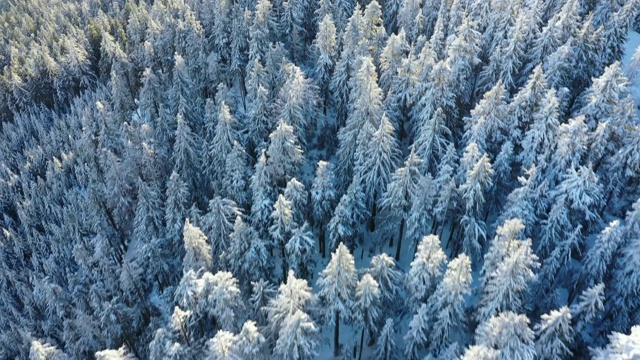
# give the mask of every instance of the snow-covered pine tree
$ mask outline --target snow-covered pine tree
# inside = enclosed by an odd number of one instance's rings
[[[335,187],[335,177],[331,163],[322,160],[317,163],[315,177],[311,189],[311,202],[313,209],[313,223],[319,230],[319,250],[323,257],[325,256],[325,228],[327,223],[330,219],[333,210],[337,195]]]
[[[316,349],[318,348],[317,334],[319,330],[311,318],[304,312],[298,309],[292,314],[286,316],[281,326],[276,344],[273,350],[275,356],[280,359],[287,360],[303,360],[315,358],[318,354]]]
[[[553,146],[559,125],[559,103],[557,98],[555,89],[550,89],[544,96],[541,101],[537,110],[529,116],[531,124],[525,133],[521,144],[522,150],[518,157],[521,162],[523,167],[528,168],[535,163],[539,167],[543,169],[550,162],[552,153]]]
[[[185,219],[183,231],[183,238],[185,251],[186,253],[183,262],[183,272],[187,272],[189,270],[198,270],[201,268],[207,269],[211,267],[211,263],[212,259],[211,254],[211,245],[207,242],[207,238],[203,232],[197,227],[190,223],[189,219]]]
[[[251,213],[252,224],[265,239],[268,235],[267,231],[270,225],[270,217],[273,210],[273,205],[277,198],[277,193],[275,188],[275,184],[271,175],[269,167],[267,165],[267,158],[266,152],[263,148],[254,167],[254,172],[250,180],[250,189],[252,194]]]
[[[230,152],[226,157],[225,168],[222,184],[222,194],[236,203],[242,208],[246,208],[249,200],[247,191],[248,187],[248,181],[250,178],[251,171],[249,166],[250,158],[238,141],[234,141],[233,147]]]
[[[315,53],[316,59],[314,70],[314,78],[318,84],[320,93],[323,103],[323,113],[327,115],[327,109],[331,101],[330,83],[334,68],[337,55],[337,48],[336,29],[331,14],[327,13],[323,17],[318,26],[319,28],[312,46]]]
[[[640,326],[632,326],[629,336],[618,332],[614,332],[608,336],[609,340],[609,344],[603,348],[592,349],[593,360],[624,359],[632,359],[640,356]]]
[[[444,276],[427,302],[430,315],[431,331],[428,336],[430,349],[437,352],[444,349],[451,344],[457,339],[464,335],[465,311],[465,297],[471,293],[471,284],[472,280],[471,265],[471,259],[465,254],[461,254],[448,263]]]
[[[317,106],[319,105],[318,90],[315,84],[307,78],[304,72],[299,67],[292,63],[286,63],[283,67],[281,73],[282,83],[277,96],[274,110],[276,117],[292,127],[298,141],[304,150],[315,133],[320,129],[320,121],[312,122],[318,119],[318,111]]]
[[[258,360],[262,358],[266,350],[266,340],[260,332],[256,323],[251,320],[247,320],[243,325],[240,333],[236,335],[235,346],[235,352],[239,358],[249,360]]]
[[[493,184],[492,178],[494,171],[487,153],[484,153],[467,173],[465,182],[459,188],[460,197],[464,204],[464,215],[461,220],[463,234],[462,245],[463,252],[467,253],[474,257],[481,255],[482,244],[486,239],[486,233],[484,221],[481,220],[484,213],[485,193]]]
[[[398,358],[395,337],[394,322],[392,318],[387,318],[384,327],[381,329],[380,334],[376,342],[376,359],[381,360],[395,360]]]
[[[215,194],[223,192],[223,183],[226,176],[226,159],[232,151],[234,146],[234,142],[239,141],[239,133],[238,131],[239,125],[236,119],[232,115],[228,106],[225,102],[221,102],[219,109],[218,117],[213,137],[207,147],[208,152],[207,157],[208,162],[205,170],[208,179],[211,183],[211,188]]]
[[[620,220],[614,220],[600,233],[596,239],[595,244],[588,251],[584,259],[584,275],[590,283],[597,284],[605,280],[607,273],[610,268],[615,255],[623,242],[623,228],[620,224]]]
[[[440,245],[440,238],[436,235],[429,235],[424,237],[419,244],[413,261],[411,262],[410,269],[405,279],[405,284],[409,297],[409,301],[411,308],[416,309],[430,297],[442,275],[447,261],[446,256]]]
[[[280,331],[283,327],[286,320],[291,317],[298,311],[306,315],[309,305],[315,301],[315,298],[311,291],[311,287],[308,284],[307,280],[296,278],[294,272],[290,270],[287,277],[286,282],[280,285],[277,296],[269,300],[267,305],[261,309],[267,314],[267,325],[265,328],[265,336],[269,339],[275,340],[279,338]],[[305,315],[299,315],[298,318],[305,318]],[[305,322],[309,322],[308,317],[307,318]]]
[[[208,360],[230,360],[234,359],[236,354],[234,350],[236,341],[236,336],[231,332],[223,330],[219,330],[214,337],[207,341],[208,353],[207,351],[206,358]]]
[[[271,248],[280,249],[280,254],[283,261],[285,260],[285,245],[288,238],[289,240],[289,233],[296,227],[296,223],[294,221],[291,202],[284,197],[281,193],[273,206],[273,210],[271,214],[271,225],[269,229],[269,232],[272,239]]]
[[[428,310],[428,306],[423,302],[415,314],[413,316],[409,324],[409,329],[406,335],[404,336],[405,348],[404,354],[407,359],[414,360],[419,359],[422,351],[427,346],[429,327],[429,321],[430,315]]]
[[[303,161],[303,151],[299,144],[298,140],[293,127],[282,120],[280,120],[275,130],[269,135],[270,139],[270,143],[266,153],[268,160],[266,164],[269,174],[273,182],[283,188],[290,179],[298,175]]]
[[[519,240],[519,233],[525,228],[520,219],[512,219],[507,221],[496,230],[496,235],[489,250],[484,257],[484,263],[481,275],[481,285],[482,293],[478,302],[477,318],[482,322],[501,311],[510,310],[519,311],[523,303],[523,297],[528,286],[536,278],[532,270],[540,266],[538,259],[531,249],[531,239]]]
[[[338,356],[339,352],[339,331],[340,321],[351,322],[356,289],[357,279],[354,258],[344,244],[340,243],[335,251],[331,255],[331,259],[326,268],[321,272],[317,283],[320,289],[318,294],[324,305],[324,311],[331,324],[335,325],[334,338],[334,356]]]
[[[435,203],[436,191],[434,182],[430,173],[428,173],[420,180],[418,192],[422,196],[416,196],[413,200],[407,220],[407,230],[406,237],[410,242],[412,248],[416,248],[421,237],[430,232],[434,234],[433,227],[435,220],[433,213]]]
[[[336,247],[338,243],[347,241],[350,247],[355,250],[356,238],[359,234],[360,225],[368,218],[364,194],[360,183],[356,178],[351,184],[344,195],[340,199],[339,203],[336,207],[332,217],[327,225],[327,230],[329,234],[329,248],[332,249]]]
[[[309,196],[303,184],[295,178],[291,178],[287,184],[283,193],[285,198],[291,202],[292,209],[293,215],[293,220],[298,224],[304,223],[308,213],[307,209],[308,199]]]
[[[365,329],[368,333],[371,344],[374,339],[376,330],[382,311],[382,298],[379,286],[375,279],[370,274],[365,273],[356,286],[354,306],[354,318],[356,323],[360,325],[361,329],[360,344],[358,359],[361,360],[364,347],[364,341]]]
[[[337,167],[338,176],[343,187],[350,182],[353,175],[358,155],[364,153],[373,133],[379,127],[383,115],[382,92],[377,83],[378,78],[373,60],[369,55],[360,59],[361,65],[351,82],[349,95],[350,111],[345,126],[340,129],[338,135],[339,145],[336,155],[338,160]]]
[[[505,120],[508,116],[507,93],[503,84],[500,80],[493,88],[484,94],[482,98],[471,112],[469,117],[465,119],[465,133],[463,137],[468,143],[476,143],[480,152],[487,152],[491,158],[495,159],[502,143],[507,137]]]
[[[202,217],[200,222],[202,229],[205,233],[211,244],[211,255],[212,259],[217,261],[222,253],[226,251],[229,245],[229,236],[233,230],[235,218],[242,213],[234,201],[217,196],[209,201],[207,213]]]
[[[586,289],[582,292],[577,300],[571,307],[571,316],[575,321],[574,332],[579,334],[585,327],[588,324],[595,320],[600,313],[605,309],[604,304],[604,283],[600,283]]]
[[[567,305],[552,311],[548,314],[541,315],[541,322],[534,327],[537,337],[536,344],[536,352],[541,359],[561,360],[572,356],[570,348],[573,338],[573,331],[571,323],[572,316]]]
[[[366,201],[367,206],[371,215],[369,223],[369,231],[375,230],[375,221],[378,210],[378,199],[383,193],[391,179],[391,175],[397,166],[401,159],[401,153],[399,144],[394,133],[394,128],[387,117],[383,115],[378,128],[372,135],[364,151],[356,153],[355,168],[356,177],[361,181]]]
[[[288,267],[292,269],[302,278],[308,278],[310,274],[309,270],[313,263],[312,257],[314,244],[313,234],[307,222],[304,222],[302,226],[297,227],[291,231],[291,236],[285,246]]]
[[[536,359],[536,352],[534,344],[534,333],[529,327],[530,322],[526,315],[516,314],[510,311],[500,313],[481,323],[476,330],[476,345],[485,346],[489,348],[498,350],[498,354],[497,359],[502,360],[516,359],[525,360],[532,360]]]
[[[417,192],[421,178],[420,168],[422,161],[412,149],[403,166],[397,169],[393,174],[385,192],[380,200],[380,207],[385,215],[385,220],[392,227],[386,230],[391,233],[395,230],[395,226],[390,224],[400,223],[398,231],[395,257],[396,261],[400,259],[401,248],[404,232],[405,222],[413,200],[417,196]],[[393,246],[393,236],[392,234],[390,246]]]
[[[370,266],[367,271],[378,284],[381,294],[383,306],[382,307],[382,313],[390,315],[392,309],[398,308],[399,304],[398,299],[400,298],[402,291],[402,287],[403,275],[397,266],[393,258],[386,253],[382,253],[373,257],[371,260]]]

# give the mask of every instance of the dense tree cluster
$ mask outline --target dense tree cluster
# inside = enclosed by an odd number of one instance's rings
[[[632,92],[640,66],[640,50],[627,65],[621,63],[629,30],[639,16],[640,0],[512,0],[316,0],[31,0],[0,3],[0,155],[0,358],[59,359],[308,359],[333,356],[385,359],[630,359],[640,355],[640,124]]]

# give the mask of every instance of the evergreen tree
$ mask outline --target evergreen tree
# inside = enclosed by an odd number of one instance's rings
[[[269,300],[268,305],[262,308],[267,315],[268,323],[266,327],[266,333],[268,339],[278,339],[280,336],[280,332],[288,318],[292,318],[299,311],[304,314],[306,314],[307,309],[315,299],[308,284],[307,280],[296,278],[294,273],[291,269],[288,273],[286,282],[280,285],[277,296]],[[305,318],[305,316],[298,314],[297,318]],[[296,327],[290,328],[293,332]],[[307,317],[306,323],[310,322]]]
[[[297,178],[293,178],[288,182],[284,192],[284,197],[291,202],[293,214],[293,219],[296,223],[300,224],[304,222],[307,217],[307,212],[308,194],[303,184],[296,179]]]
[[[212,189],[217,193],[223,191],[223,185],[226,172],[226,160],[231,152],[233,151],[234,143],[239,140],[238,128],[239,124],[231,114],[229,107],[222,101],[220,108],[214,135],[208,147],[208,159],[209,163],[206,170],[208,177],[212,183]]]
[[[585,326],[594,320],[604,309],[604,283],[600,283],[583,291],[580,295],[577,302],[570,307],[572,319],[576,319],[576,324],[574,327],[574,331],[578,333],[583,330]]]
[[[477,317],[483,322],[500,311],[509,310],[519,311],[523,302],[523,296],[530,282],[536,279],[532,270],[540,266],[537,256],[531,251],[531,239],[519,240],[519,233],[525,228],[520,219],[513,219],[505,222],[502,226],[498,228],[489,250],[485,255],[481,281],[482,294],[479,299]]]
[[[536,359],[536,351],[534,345],[534,333],[529,327],[529,319],[524,315],[519,315],[507,310],[497,315],[480,324],[476,331],[476,344],[482,346],[498,350],[498,354],[497,359],[502,360],[512,359],[531,360]]]
[[[461,221],[464,237],[463,236],[462,247],[463,251],[474,256],[481,253],[481,246],[480,239],[483,243],[486,239],[486,233],[484,221],[478,220],[483,213],[484,203],[485,203],[484,194],[493,183],[491,178],[494,172],[486,152],[467,173],[466,182],[459,187],[461,199],[465,205],[465,214]]]
[[[389,224],[395,224],[398,220],[400,224],[398,232],[395,260],[399,260],[406,218],[412,202],[417,195],[418,185],[421,179],[419,168],[422,162],[412,149],[404,163],[403,167],[397,169],[391,177],[391,181],[388,185],[386,191],[380,200],[380,206],[386,215],[385,221]],[[393,246],[393,236],[390,245]],[[393,228],[388,230],[393,232]]]
[[[208,350],[207,359],[216,360],[230,360],[234,358],[234,349],[236,340],[236,336],[232,333],[228,331],[221,330],[216,333],[214,337],[207,342]]]
[[[427,305],[423,303],[414,315],[409,324],[409,329],[407,333],[404,337],[404,339],[406,346],[404,353],[407,359],[411,359],[414,360],[419,358],[421,350],[424,349],[428,339],[429,314]]]
[[[217,260],[222,252],[226,251],[229,245],[229,236],[233,229],[236,217],[242,213],[233,200],[225,199],[217,196],[209,201],[208,208],[208,212],[201,218],[201,226],[211,244],[211,249],[212,259]]]
[[[283,186],[292,178],[297,175],[303,160],[303,152],[298,142],[298,138],[294,132],[294,128],[282,120],[280,120],[275,130],[269,135],[270,139],[270,143],[266,153],[269,160],[266,165],[270,176],[276,184]]]
[[[617,253],[620,246],[623,241],[623,230],[619,220],[614,220],[601,232],[597,238],[593,247],[588,251],[584,260],[584,272],[587,277],[596,284],[602,282],[605,278],[616,253]]]
[[[241,331],[236,337],[235,346],[235,351],[241,359],[256,360],[261,359],[265,350],[265,339],[258,329],[256,322],[248,319],[243,325]]]
[[[174,165],[173,171],[179,174],[183,177],[185,182],[189,187],[190,191],[196,190],[198,168],[199,170],[198,155],[199,151],[197,145],[198,144],[196,134],[192,131],[191,127],[184,118],[184,114],[180,111],[177,116],[177,126],[175,132],[175,140],[173,144],[172,160]]]
[[[395,339],[395,335],[394,324],[393,319],[387,318],[384,326],[380,332],[380,334],[377,340],[376,350],[376,359],[383,360],[393,360],[397,359],[397,353]]]
[[[331,324],[335,324],[334,339],[334,356],[338,356],[339,352],[339,329],[340,321],[342,320],[347,322],[351,320],[357,280],[355,270],[354,258],[344,244],[340,243],[335,252],[332,253],[331,259],[326,268],[322,271],[318,280],[318,285],[320,289],[318,295],[325,305],[324,311]]]
[[[366,271],[371,275],[378,285],[380,290],[383,305],[382,308],[384,313],[398,306],[397,300],[400,298],[402,292],[401,283],[402,285],[403,276],[399,269],[398,269],[394,259],[385,253],[383,253],[373,257],[370,264],[370,268]]]
[[[304,312],[298,309],[293,314],[289,315],[285,318],[279,331],[279,335],[274,350],[274,355],[281,359],[290,360],[296,360],[311,359],[317,357],[317,351],[318,343],[316,339],[316,335],[318,329],[312,319]]]
[[[189,219],[185,219],[183,234],[185,252],[186,252],[183,262],[183,272],[187,272],[189,270],[197,270],[201,268],[210,269],[212,259],[211,254],[211,247],[207,242],[207,238],[204,234],[198,227],[191,225]]]
[[[431,316],[430,323],[432,327],[429,337],[430,348],[436,350],[443,349],[454,342],[458,335],[464,334],[463,329],[463,325],[465,321],[465,296],[471,293],[470,287],[472,282],[471,265],[471,261],[468,256],[464,254],[460,255],[447,264],[447,269],[442,280],[438,285],[435,291],[430,297],[427,303]]]
[[[319,161],[317,165],[315,177],[311,189],[311,201],[313,208],[313,222],[319,229],[319,245],[321,254],[324,258],[325,252],[325,227],[330,218],[336,200],[335,179],[331,163],[324,161]]]
[[[251,173],[249,165],[250,158],[238,141],[234,141],[233,147],[226,158],[224,175],[222,183],[223,193],[226,197],[233,201],[241,207],[245,208],[248,203],[248,181]]]
[[[535,326],[536,336],[537,334],[536,350],[539,357],[543,359],[551,359],[555,360],[570,357],[572,353],[569,347],[573,338],[573,333],[571,325],[571,314],[568,307],[564,306],[558,310],[554,310],[547,314],[542,315],[541,319],[541,323]]]
[[[281,257],[284,262],[285,256],[285,247],[286,241],[289,237],[289,233],[297,226],[294,221],[291,202],[286,199],[281,193],[273,206],[273,211],[271,215],[271,222],[272,224],[269,229],[272,240],[271,248],[279,248],[281,252]]]
[[[435,235],[429,235],[424,237],[418,246],[414,260],[411,262],[410,269],[405,280],[405,286],[409,296],[411,307],[415,309],[422,303],[424,303],[430,297],[442,275],[445,266],[447,262],[446,256],[440,245],[440,239]]]
[[[470,117],[466,119],[465,132],[464,136],[469,143],[473,142],[476,143],[480,151],[485,151],[493,158],[497,156],[499,147],[506,138],[505,132],[506,128],[504,121],[507,117],[508,112],[508,108],[506,100],[506,89],[500,80],[491,90],[486,93],[473,110],[471,110]]]
[[[360,225],[364,222],[368,215],[366,209],[365,198],[361,186],[358,181],[353,181],[345,193],[341,198],[335,209],[333,216],[327,224],[327,229],[329,233],[330,242],[329,244],[332,249],[336,247],[338,243],[348,241],[350,247],[355,250],[355,244],[356,238],[359,233]]]
[[[331,99],[330,87],[330,83],[335,63],[335,58],[337,55],[337,51],[336,28],[330,13],[326,13],[323,17],[318,26],[319,28],[312,46],[316,55],[316,61],[314,69],[314,78],[318,84],[324,107],[323,110],[325,116]]]
[[[608,336],[609,340],[609,343],[606,347],[594,349],[593,354],[593,360],[618,359],[623,359],[627,358],[632,359],[640,355],[640,326],[633,326],[629,335],[621,334],[623,333],[614,332]]]
[[[522,142],[522,151],[519,155],[519,159],[524,167],[528,168],[535,163],[542,168],[551,160],[553,146],[559,125],[559,105],[555,89],[549,90],[541,101],[540,106],[537,111],[530,116],[531,120],[531,126],[525,133]]]
[[[359,359],[361,359],[364,346],[364,339],[365,329],[368,332],[370,341],[373,340],[378,321],[382,311],[381,294],[378,284],[370,274],[364,274],[356,286],[354,306],[354,317],[356,322],[362,327],[360,340]]]
[[[397,141],[394,136],[394,129],[387,117],[383,115],[378,128],[373,134],[363,152],[359,154],[355,161],[355,167],[356,177],[360,179],[368,208],[370,209],[371,216],[370,223],[370,230],[375,229],[375,218],[377,213],[378,201],[379,196],[383,193],[389,183],[392,172],[400,161],[401,157],[401,152]]]
[[[313,261],[311,257],[313,253],[313,248],[314,244],[313,235],[306,221],[302,226],[296,228],[291,231],[291,237],[288,241],[285,247],[289,268],[293,269],[301,278],[306,278],[310,275],[309,268],[313,265]]]
[[[354,78],[349,96],[350,110],[345,126],[338,132],[339,146],[336,155],[338,159],[337,167],[339,177],[342,184],[346,184],[352,177],[357,157],[364,152],[373,133],[380,125],[383,114],[382,101],[382,92],[377,83],[377,73],[371,57],[367,56],[361,59],[361,66]]]

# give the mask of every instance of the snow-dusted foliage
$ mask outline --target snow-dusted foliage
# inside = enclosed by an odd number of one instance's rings
[[[623,359],[637,357],[637,326],[640,322],[640,164],[639,80],[640,0],[384,0],[117,0],[23,0],[0,2],[0,326],[0,359],[309,359],[334,357],[364,359]]]

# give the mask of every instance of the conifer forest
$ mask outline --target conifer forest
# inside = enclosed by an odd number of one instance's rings
[[[640,0],[0,0],[0,359],[59,360],[308,360],[562,360],[566,359],[629,360],[640,358]]]

